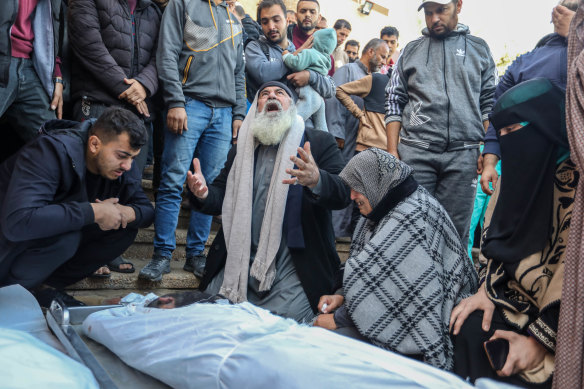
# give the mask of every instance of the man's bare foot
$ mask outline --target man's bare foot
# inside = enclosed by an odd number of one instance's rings
[[[102,266],[94,272],[92,276],[95,277],[99,277],[97,278],[103,277],[101,278],[109,277],[111,273],[108,267],[106,266]]]

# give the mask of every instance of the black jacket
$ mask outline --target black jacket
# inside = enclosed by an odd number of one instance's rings
[[[133,16],[130,12],[127,0],[69,0],[68,25],[69,42],[72,52],[72,99],[77,100],[86,95],[90,100],[108,105],[125,105],[117,96],[130,86],[124,83],[124,78],[134,78],[142,84],[150,96],[157,92],[158,86],[158,78],[155,59],[161,13],[158,7],[149,0],[139,0]]]
[[[86,172],[85,153],[89,127],[93,125],[93,120],[81,123],[55,120],[44,124],[45,135],[40,136],[25,146],[17,153],[0,165],[0,239],[4,242],[21,242],[53,237],[68,232],[80,230],[85,226],[94,223],[94,213],[87,197],[85,180]],[[120,204],[132,207],[136,213],[136,220],[129,224],[127,228],[140,228],[149,226],[153,222],[154,212],[152,205],[141,188],[141,175],[134,163],[132,169],[115,180],[110,180],[100,195],[100,199],[118,197]]]
[[[295,213],[299,212],[305,249],[290,247],[291,240],[289,234],[288,245],[298,276],[314,312],[316,312],[319,299],[322,295],[332,294],[340,263],[336,250],[334,233],[331,218],[331,210],[345,208],[350,202],[349,189],[338,176],[345,163],[334,139],[330,134],[319,130],[305,130],[305,140],[310,141],[312,154],[320,170],[321,192],[319,196],[315,196],[308,188],[299,188],[302,192],[300,209],[294,209]],[[209,195],[202,204],[191,193],[191,204],[201,212],[215,215],[221,213],[227,178],[236,154],[236,145],[229,152],[225,166],[218,176],[209,187]],[[217,235],[209,251],[206,264],[205,275],[199,288],[205,289],[211,280],[225,265],[227,252],[222,228]],[[289,193],[287,207],[291,205]],[[288,217],[287,211],[284,224]]]

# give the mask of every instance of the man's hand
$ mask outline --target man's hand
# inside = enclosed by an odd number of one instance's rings
[[[134,79],[128,79],[124,78],[124,82],[131,86],[123,92],[117,98],[125,100],[129,103],[135,106],[139,113],[147,117],[150,117],[149,111],[145,100],[147,96],[147,92],[143,86],[140,82]]]
[[[312,48],[314,39],[314,36],[312,35],[310,36],[309,36],[307,40],[298,48],[297,49],[293,54],[296,55],[305,49],[307,49]]]
[[[57,119],[62,119],[63,107],[63,84],[58,82],[55,82],[54,90],[52,100],[50,105],[50,109],[54,111],[56,110],[56,115]]]
[[[167,126],[170,131],[181,136],[183,132],[188,130],[187,125],[187,116],[185,108],[181,107],[176,107],[168,109],[167,120]]]
[[[122,221],[121,226],[122,228],[126,228],[129,223],[133,222],[136,218],[135,210],[132,207],[123,205],[116,203],[115,205],[117,209],[121,212],[122,216]]]
[[[366,115],[364,115],[359,118],[361,119],[359,119],[362,126],[370,129],[372,128],[371,123],[370,125],[367,119]]]
[[[323,295],[319,300],[318,306],[318,310],[323,313],[328,313],[334,311],[342,305],[344,301],[344,297],[341,295]]]
[[[118,229],[122,225],[123,217],[121,210],[116,206],[119,200],[116,198],[111,198],[101,201],[97,199],[95,203],[91,203],[94,213],[94,220],[98,225],[101,230],[106,231]]]
[[[449,328],[453,335],[458,335],[459,332],[466,318],[473,312],[477,310],[481,310],[485,313],[483,315],[482,328],[485,332],[489,330],[495,306],[493,302],[488,297],[483,283],[475,295],[464,299],[453,309],[450,318],[450,323]]]
[[[333,330],[337,329],[336,323],[335,323],[333,314],[321,314],[319,315],[318,315],[313,325],[314,326],[321,327],[329,330]]]
[[[485,154],[482,160],[482,173],[480,181],[481,187],[484,193],[488,195],[492,195],[496,186],[499,176],[496,170],[496,166],[498,162],[498,157],[493,154]],[[489,183],[492,183],[492,189],[490,188]]]
[[[567,37],[569,33],[569,29],[572,19],[575,14],[575,12],[562,5],[557,5],[552,12],[552,20],[554,27],[555,32],[564,37]]]
[[[282,56],[286,56],[284,55],[291,53],[287,50],[285,50],[282,52]]]
[[[501,338],[509,340],[509,352],[504,366],[501,370],[496,372],[499,376],[506,377],[534,369],[544,360],[547,350],[536,340],[532,337],[518,334],[512,331],[497,330],[489,340],[492,340]]]
[[[146,117],[150,117],[149,110],[147,105],[145,101],[142,101],[134,105],[137,111],[142,115]]]
[[[481,154],[480,153],[477,162],[477,174],[480,175],[482,174],[483,170],[483,155]]]
[[[145,100],[147,96],[147,92],[143,86],[140,82],[134,79],[130,79],[124,78],[124,82],[128,85],[131,85],[117,97],[120,99],[126,100],[129,103],[135,105],[135,104]]]
[[[290,83],[296,87],[302,87],[308,85],[310,74],[308,70],[304,70],[302,71],[290,74],[287,77]]]
[[[290,156],[290,160],[294,162],[298,169],[286,169],[286,173],[287,173],[293,176],[292,178],[283,180],[284,184],[298,184],[312,188],[316,186],[320,177],[320,172],[311,153],[310,142],[305,142],[304,148],[298,147],[297,150],[301,158],[294,156]]]
[[[207,198],[208,194],[208,188],[206,182],[201,170],[199,158],[193,158],[194,173],[188,170],[187,175],[187,185],[190,191],[199,199],[203,200]]]
[[[236,144],[237,142],[238,134],[242,124],[242,120],[238,119],[232,121],[232,143]]]

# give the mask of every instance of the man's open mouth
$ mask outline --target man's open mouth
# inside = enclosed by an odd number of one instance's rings
[[[276,112],[280,111],[280,105],[276,102],[268,102],[266,105],[265,110],[266,108],[266,112]]]

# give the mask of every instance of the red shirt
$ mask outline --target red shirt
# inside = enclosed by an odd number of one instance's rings
[[[39,0],[20,0],[16,20],[11,30],[11,44],[12,42],[11,53],[12,57],[21,58],[30,58],[33,50],[34,32],[32,28],[32,19],[35,7],[37,6]]]

